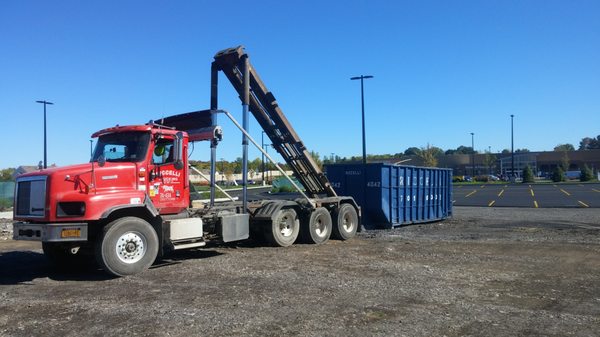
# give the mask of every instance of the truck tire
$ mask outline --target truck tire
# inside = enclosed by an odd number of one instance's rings
[[[290,208],[280,209],[274,216],[272,223],[266,231],[266,237],[269,243],[274,246],[284,247],[291,246],[297,239],[300,229],[300,223],[295,210]]]
[[[158,237],[154,229],[149,223],[142,219],[135,217],[124,217],[113,221],[103,228],[103,232],[96,247],[96,258],[100,266],[107,272],[116,276],[123,276],[135,274],[143,271],[149,268],[156,259],[158,251]]]
[[[332,216],[333,226],[332,234],[335,239],[342,240],[347,240],[355,236],[358,228],[358,215],[355,208],[350,204],[343,204],[332,212]]]
[[[332,230],[332,221],[330,213],[323,207],[319,207],[304,218],[301,227],[302,238],[304,242],[312,244],[323,244],[329,240]]]
[[[93,258],[93,250],[89,251],[88,246],[83,246],[75,244],[68,244],[57,242],[42,242],[42,248],[45,256],[54,267],[64,270],[82,269],[86,267],[91,267],[95,266]]]

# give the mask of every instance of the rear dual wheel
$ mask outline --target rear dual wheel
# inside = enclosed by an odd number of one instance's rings
[[[300,223],[295,210],[290,208],[286,208],[278,211],[273,218],[271,225],[267,225],[265,232],[267,241],[272,245],[275,246],[285,247],[290,246],[295,242],[298,236],[300,228]]]
[[[304,217],[301,226],[301,234],[304,242],[314,244],[322,244],[328,241],[332,232],[332,219],[330,214],[326,208],[322,207],[318,207],[309,214]]]
[[[347,240],[355,236],[359,225],[358,222],[358,215],[355,208],[351,204],[342,204],[332,212],[333,228],[332,234],[335,239],[343,240]]]

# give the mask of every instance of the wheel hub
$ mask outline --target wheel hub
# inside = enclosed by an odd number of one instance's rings
[[[354,222],[349,214],[346,214],[343,218],[343,227],[345,231],[350,232],[353,230],[354,226]]]
[[[124,234],[117,240],[116,249],[117,255],[120,260],[125,263],[133,263],[137,262],[142,259],[146,251],[146,238],[142,234],[135,232],[129,232]]]
[[[315,220],[315,233],[320,237],[322,237],[326,235],[327,229],[321,218],[322,217],[320,217]]]
[[[293,231],[291,223],[292,220],[287,217],[283,217],[279,224],[280,233],[285,237],[288,237],[292,235]]]

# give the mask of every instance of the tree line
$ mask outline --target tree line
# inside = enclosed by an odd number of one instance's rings
[[[408,156],[415,156],[422,160],[424,165],[433,167],[437,166],[437,158],[442,155],[465,154],[476,154],[480,153],[469,146],[459,146],[455,149],[444,150],[438,147],[429,144],[425,147],[409,147],[403,152],[391,154],[374,154],[367,155],[367,161],[371,162],[386,161],[391,161]],[[324,164],[341,163],[360,163],[362,160],[362,156],[341,157],[333,154],[330,156],[320,156],[318,152],[311,151],[310,153],[317,165],[321,168]],[[239,174],[242,170],[242,158],[239,157],[232,161],[221,160],[216,163],[217,170],[226,174]],[[579,144],[578,151],[595,150],[600,148],[600,135],[594,137],[583,137]],[[256,158],[248,161],[248,170],[254,172],[262,172],[262,158]],[[0,171],[0,181],[10,181],[14,180],[13,175],[15,168],[5,168]],[[566,143],[555,146],[553,150],[558,152],[573,151],[577,150],[573,144]],[[210,170],[210,161],[201,161],[191,160],[190,164],[201,170]],[[484,164],[494,165],[496,157],[488,151],[485,152]],[[267,171],[276,169],[274,164],[265,159],[265,170]],[[530,152],[529,148],[516,149],[514,153],[523,153]],[[278,164],[285,170],[289,170],[289,166],[283,162]],[[505,149],[500,152],[506,154],[512,153],[509,149]]]

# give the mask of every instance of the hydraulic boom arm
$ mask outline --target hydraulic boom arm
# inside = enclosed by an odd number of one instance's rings
[[[243,46],[222,50],[215,55],[212,69],[211,82],[211,109],[217,109],[217,72],[222,70],[241,98],[249,94],[249,109],[270,139],[274,147],[292,169],[308,193],[315,197],[319,194],[326,193],[330,198],[337,195],[327,178],[312,158],[301,140],[279,107],[273,95],[266,87],[249,61]],[[249,67],[249,93],[244,93],[244,83],[243,72],[245,64]]]

